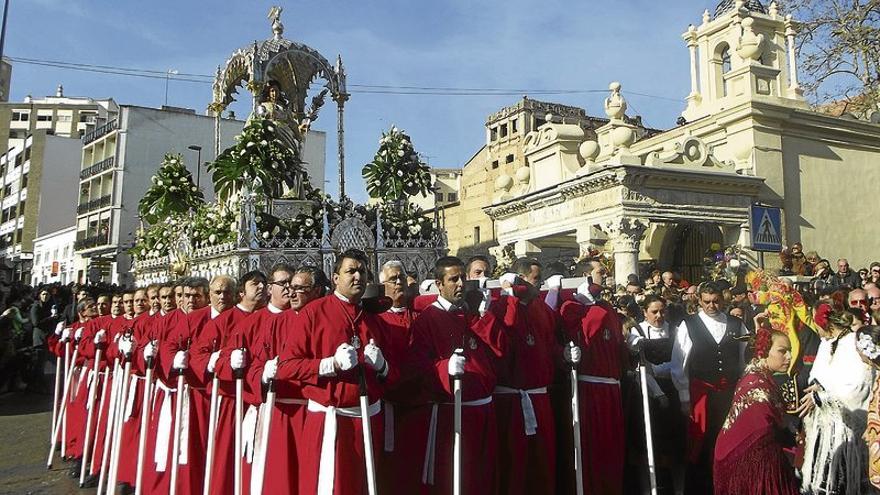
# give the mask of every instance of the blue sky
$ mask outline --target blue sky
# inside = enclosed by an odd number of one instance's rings
[[[680,37],[690,23],[698,23],[703,9],[714,9],[716,1],[684,0],[674,2],[650,0],[562,2],[495,1],[347,1],[335,0],[290,2],[255,0],[180,1],[11,0],[5,54],[9,56],[160,70],[175,69],[185,73],[212,74],[235,48],[271,35],[266,15],[271,5],[282,4],[286,37],[312,46],[331,60],[341,53],[347,68],[349,84],[482,88],[603,90],[602,92],[530,97],[585,107],[590,114],[601,115],[608,82],[620,81],[629,103],[629,115],[642,115],[647,126],[672,128],[689,90],[688,51]],[[485,116],[515,102],[520,96],[446,96],[365,94],[352,87],[352,97],[346,107],[347,193],[360,202],[367,198],[360,177],[361,166],[372,159],[381,131],[395,124],[409,132],[417,149],[436,167],[460,167],[483,144]],[[122,104],[161,106],[166,83],[160,79],[145,79],[18,64],[13,69],[12,100],[54,94],[56,85],[63,82],[66,96],[112,97]],[[168,105],[191,107],[202,113],[211,98],[210,85],[171,80]],[[328,132],[327,191],[336,195],[335,112],[329,100],[314,127]],[[660,98],[633,95],[627,91],[654,95]]]

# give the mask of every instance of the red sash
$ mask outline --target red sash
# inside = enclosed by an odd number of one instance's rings
[[[691,404],[691,414],[688,420],[688,433],[687,456],[689,462],[696,463],[699,459],[706,433],[708,420],[708,396],[710,392],[720,392],[734,385],[733,383],[729,383],[725,378],[721,378],[718,383],[710,383],[702,381],[698,379],[691,378],[689,384]]]

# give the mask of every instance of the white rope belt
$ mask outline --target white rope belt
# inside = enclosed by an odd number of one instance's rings
[[[439,403],[432,403],[432,409],[425,455],[425,461],[423,466],[422,483],[432,485],[434,484],[434,477],[436,457],[437,428]],[[486,405],[492,403],[492,396],[488,396],[483,398],[475,400],[462,402],[462,407],[473,407]],[[454,403],[444,403],[444,405],[454,405]]]
[[[161,380],[157,380],[155,384],[156,388],[164,391],[165,393],[160,409],[156,438],[156,445],[154,455],[154,460],[157,472],[164,472],[167,466],[168,447],[172,440],[172,425],[174,421],[173,414],[173,401],[172,394],[177,394],[177,389],[166,386]],[[180,431],[181,438],[178,454],[179,464],[187,464],[189,419],[189,392],[188,387],[184,386],[181,409],[182,418],[176,418],[181,426]]]
[[[547,394],[547,388],[543,387],[531,389],[518,389],[502,386],[496,386],[494,390],[494,394],[519,394],[524,421],[525,436],[531,436],[536,434],[537,428],[537,420],[530,395],[537,394]]]
[[[243,421],[243,435],[244,439],[242,456],[252,465],[251,488],[252,493],[258,493],[262,488],[256,486],[257,480],[264,479],[259,474],[265,467],[268,445],[263,445],[263,432],[268,426],[271,421],[271,412],[263,402],[258,409],[250,405]],[[304,399],[292,398],[276,398],[274,403],[289,405],[307,405],[308,401]]]
[[[587,383],[602,384],[616,385],[620,386],[620,381],[616,379],[608,377],[595,376],[589,375],[578,375],[578,381]]]
[[[134,405],[137,395],[138,380],[145,380],[145,377],[138,376],[135,372],[130,374],[128,393],[126,406],[124,416],[126,422],[132,417]],[[118,371],[119,375],[117,376],[121,379],[124,370],[120,367]]]
[[[335,460],[335,453],[337,430],[337,416],[356,418],[361,418],[361,410],[359,406],[342,408],[331,406],[326,406],[309,399],[307,406],[309,412],[323,412],[325,416],[320,458],[317,495],[332,495],[334,490]],[[371,417],[380,412],[381,408],[381,401],[376,401],[368,407],[367,413]]]

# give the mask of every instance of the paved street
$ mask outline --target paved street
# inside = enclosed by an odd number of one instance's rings
[[[47,472],[45,467],[51,417],[51,395],[38,395],[13,392],[0,395],[0,495],[87,493],[85,490],[80,491],[76,481],[68,477],[66,473],[70,468],[68,463],[56,460],[53,469]]]

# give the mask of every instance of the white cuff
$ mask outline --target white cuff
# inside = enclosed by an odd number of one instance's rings
[[[323,377],[327,377],[336,376],[335,366],[334,362],[335,358],[333,356],[321,359],[319,366],[319,376]]]

